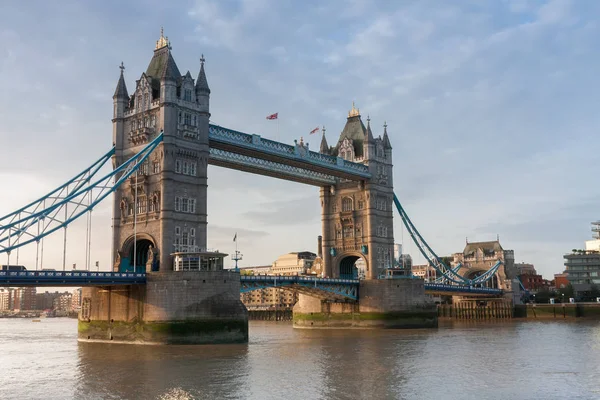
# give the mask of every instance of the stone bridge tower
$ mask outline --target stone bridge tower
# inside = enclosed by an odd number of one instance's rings
[[[322,249],[326,275],[332,277],[363,277],[367,279],[376,279],[383,269],[393,267],[393,179],[392,150],[387,131],[387,125],[383,124],[383,135],[376,138],[372,134],[369,117],[366,128],[363,124],[359,110],[353,105],[336,146],[328,147],[324,131],[320,152],[367,165],[372,176],[371,180],[365,182],[341,181],[335,186],[321,188],[322,224]]]
[[[163,130],[163,141],[127,182],[123,182],[114,195],[113,245],[114,271],[146,271],[146,283],[142,285],[84,287],[82,291],[82,307],[78,327],[78,340],[113,341],[125,343],[186,344],[248,342],[248,318],[246,309],[240,300],[240,275],[223,269],[223,253],[206,251],[207,235],[207,165],[209,154],[208,130],[209,126],[209,91],[202,58],[196,82],[189,72],[182,76],[171,54],[170,42],[161,34],[146,72],[142,73],[131,96],[127,92],[122,64],[121,73],[114,96],[113,141],[115,148],[113,167],[117,167],[137,153]]]
[[[133,176],[116,191],[114,196],[113,247],[114,270],[127,271],[133,270],[168,271],[173,269],[172,253],[201,251],[207,247],[207,166],[209,154],[208,130],[210,90],[208,86],[202,56],[198,77],[195,82],[189,71],[185,75],[181,74],[172,56],[170,43],[161,31],[161,37],[156,43],[153,56],[146,70],[137,81],[134,93],[129,97],[124,79],[123,64],[114,97],[113,142],[116,149],[112,166],[117,167],[140,150],[164,130],[164,141],[139,169],[137,175]]]

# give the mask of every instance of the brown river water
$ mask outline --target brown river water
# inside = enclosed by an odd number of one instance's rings
[[[600,399],[600,321],[551,322],[513,321],[494,323],[475,323],[443,322],[436,330],[296,330],[288,323],[250,321],[250,343],[242,345],[194,346],[158,346],[82,343],[76,341],[76,320],[55,318],[33,323],[30,319],[0,319],[0,399],[317,399]]]

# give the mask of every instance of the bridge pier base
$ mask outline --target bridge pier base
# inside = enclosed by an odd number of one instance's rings
[[[354,303],[333,302],[301,294],[293,310],[293,323],[295,328],[437,328],[437,309],[425,294],[422,280],[404,279],[390,279],[388,280],[364,280],[360,282],[359,291],[359,301]]]
[[[227,271],[192,271],[188,272],[165,272],[147,273],[147,285],[92,287],[82,288],[82,309],[79,315],[78,336],[79,341],[92,341],[149,344],[196,344],[219,343],[243,343],[248,341],[248,314],[239,297],[240,287],[239,274]]]

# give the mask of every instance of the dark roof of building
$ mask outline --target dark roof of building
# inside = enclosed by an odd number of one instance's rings
[[[329,148],[325,135],[325,130],[323,127],[322,141],[321,139],[320,148],[320,153],[325,154],[329,154]]]
[[[482,249],[485,253],[485,251],[489,252],[494,251],[503,251],[503,249],[499,242],[500,241],[488,241],[486,242],[473,242],[467,243],[463,252],[465,254],[469,254],[474,252],[478,249]]]
[[[370,143],[374,143],[374,138],[371,130],[370,123],[370,119],[368,116],[367,120],[366,137],[367,142]]]
[[[148,66],[145,74],[151,77],[159,79],[162,78],[168,78],[177,79],[181,77],[181,74],[173,58],[169,47],[166,46],[154,51],[153,57]]]
[[[154,90],[160,90],[160,83],[161,79],[171,79],[180,82],[181,74],[171,54],[170,47],[168,46],[164,46],[154,51],[154,54],[146,70],[146,74],[150,79]]]
[[[204,58],[202,55],[201,62],[201,66],[198,77],[196,83],[196,87],[195,85],[196,92],[203,91],[210,93],[210,90],[208,85],[204,67]]]
[[[387,123],[384,123],[384,127],[383,142],[384,148],[389,149],[393,148],[391,146],[387,131]]]
[[[363,156],[363,143],[365,139],[367,132],[366,128],[361,119],[359,114],[357,115],[349,116],[347,120],[346,124],[343,130],[340,135],[338,142],[333,152],[336,156],[340,146],[344,139],[348,139],[352,140],[355,154],[358,158]]]
[[[123,71],[124,67],[122,67],[120,77],[114,94],[113,98],[120,98],[129,99],[129,97],[126,86],[124,78],[124,74]]]

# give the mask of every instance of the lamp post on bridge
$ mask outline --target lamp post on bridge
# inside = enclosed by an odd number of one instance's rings
[[[242,260],[243,255],[236,249],[232,258],[235,262],[235,271],[238,272],[239,270],[238,265],[238,261],[241,260]]]

